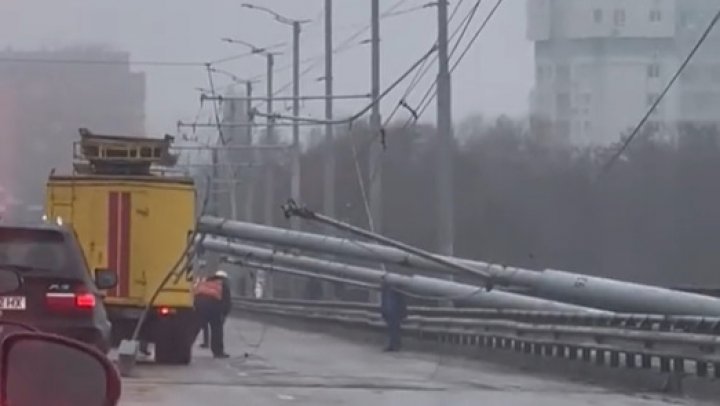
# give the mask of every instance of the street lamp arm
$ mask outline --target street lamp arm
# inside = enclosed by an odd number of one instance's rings
[[[271,52],[271,49],[282,47],[286,46],[287,44],[283,42],[274,44],[267,46],[262,47],[258,47],[248,42],[243,40],[226,37],[221,39],[221,41],[232,44],[242,45],[250,49],[252,54],[260,54],[264,55],[271,54],[279,55],[282,52]]]
[[[295,23],[299,23],[301,24],[310,22],[312,20],[294,20],[281,15],[278,13],[268,8],[261,6],[254,5],[249,3],[243,3],[240,7],[257,10],[267,13],[274,17],[278,22],[289,25],[293,25]]]

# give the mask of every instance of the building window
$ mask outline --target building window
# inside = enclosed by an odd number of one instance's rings
[[[659,78],[660,76],[660,65],[657,63],[653,63],[647,66],[647,76],[650,78]]]
[[[649,20],[652,22],[660,22],[662,19],[662,13],[660,9],[651,9],[649,15]]]
[[[618,9],[614,10],[613,20],[615,25],[618,26],[623,26],[625,25],[626,17],[625,10],[623,9]]]
[[[592,99],[592,95],[589,93],[583,93],[581,96],[581,101],[583,105],[587,106],[591,104]]]
[[[584,130],[586,133],[591,131],[592,127],[592,125],[590,121],[584,121]]]
[[[601,9],[595,9],[593,12],[593,19],[596,24],[602,23],[603,17],[603,10]]]

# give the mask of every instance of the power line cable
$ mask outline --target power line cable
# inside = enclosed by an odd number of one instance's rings
[[[209,63],[213,65],[216,65],[229,62],[238,60],[255,55],[255,53],[253,52],[247,52],[239,54],[230,56],[214,60],[210,62]]]
[[[667,84],[660,95],[656,99],[628,137],[624,141],[621,146],[602,167],[601,176],[609,171],[626,150],[639,133],[645,124],[672,87],[694,56],[704,43],[720,19],[720,11],[719,9],[697,42],[683,62]]]
[[[388,117],[383,125],[382,133],[376,134],[368,140],[368,144],[363,147],[366,149],[384,133],[384,129],[390,122],[400,107],[404,107],[410,111],[412,117],[418,117],[417,112],[408,105],[405,99],[429,70],[433,62],[438,59],[438,55],[435,53],[432,58],[426,59],[417,71],[410,84],[401,98],[397,105]],[[478,8],[482,0],[478,0],[469,14],[466,15],[451,35],[450,40],[458,34],[463,26],[467,27]],[[372,182],[376,177],[379,172],[380,161],[378,161],[374,168],[368,168],[368,181]],[[453,9],[449,18],[449,22],[454,19],[464,0],[460,0]],[[357,179],[361,192],[366,189],[366,186],[359,172],[357,172]],[[356,146],[353,143],[353,158],[355,162],[355,166],[359,167],[358,155]],[[368,213],[369,202],[365,193],[362,193],[365,210]],[[372,224],[372,218],[368,217],[369,224]],[[453,52],[457,47],[457,45],[453,48]],[[438,46],[436,41],[435,46]]]
[[[390,123],[401,107],[409,108],[406,102],[407,98],[430,70],[438,57],[437,53],[428,63],[428,64],[417,71],[415,76],[408,86],[406,90],[395,107],[385,120],[384,126],[386,126]],[[450,36],[450,41],[457,35],[459,30],[463,25],[467,26],[472,14],[476,11],[482,0],[477,0],[472,13],[468,13]],[[464,0],[460,0],[453,9],[449,18],[450,23],[452,21],[459,10]],[[413,113],[416,110],[410,109]]]
[[[350,124],[350,125],[370,110],[375,105],[383,99],[421,65],[423,62],[437,51],[437,46],[435,43],[425,54],[416,61],[389,86],[381,92],[379,96],[373,100],[365,107],[349,117],[343,119],[333,120],[322,120],[306,117],[301,117],[287,116],[280,114],[275,114],[269,115],[271,118],[315,123],[320,124]],[[268,115],[255,111],[256,115],[267,117]]]
[[[129,60],[72,59],[52,59],[40,58],[18,57],[0,57],[0,63],[21,63],[44,64],[64,64],[87,65],[121,65],[144,66],[167,67],[204,67],[205,63],[201,62],[183,61],[138,60],[137,61]]]
[[[461,54],[453,64],[450,70],[451,73],[455,71],[459,64],[474,44],[477,39],[478,38],[504,1],[505,0],[498,0],[478,29],[475,32],[473,36],[463,50]],[[435,98],[437,94],[437,78],[431,85],[426,92],[425,95],[419,104],[420,107],[417,110],[417,118],[411,118],[405,123],[404,128],[406,128],[409,124],[418,120],[426,110]]]
[[[365,33],[372,27],[369,23],[361,29],[353,33],[333,49],[333,54],[336,55],[358,47],[364,44],[357,42],[355,40]],[[300,72],[300,78],[304,78],[306,76],[316,68],[320,66],[324,60],[324,54],[319,54],[306,59],[302,62],[311,62],[311,65],[308,66]],[[392,16],[392,13],[409,0],[399,0],[379,16],[383,19]],[[275,97],[291,87],[293,82],[289,81],[276,90],[273,94]],[[278,68],[275,72],[280,72],[291,68],[292,64],[291,63]],[[258,75],[262,77],[263,75]]]

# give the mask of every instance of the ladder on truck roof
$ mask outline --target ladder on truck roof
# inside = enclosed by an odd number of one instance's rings
[[[153,165],[165,167],[172,167],[176,165],[178,156],[170,153],[170,148],[175,138],[167,134],[163,139],[109,135],[99,135],[91,133],[88,129],[82,128],[79,131],[81,139],[73,144],[74,168],[76,174],[136,175],[151,175],[151,169]]]

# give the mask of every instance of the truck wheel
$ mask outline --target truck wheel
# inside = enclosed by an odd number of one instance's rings
[[[194,319],[191,312],[183,312],[174,317],[160,321],[156,326],[157,330],[155,341],[155,358],[156,362],[161,364],[186,365],[190,363],[192,358],[192,349],[196,334]]]
[[[178,340],[178,337],[170,334],[164,334],[155,344],[155,359],[158,364],[181,365],[187,365],[191,362],[192,354],[192,344],[187,344],[186,340]]]

